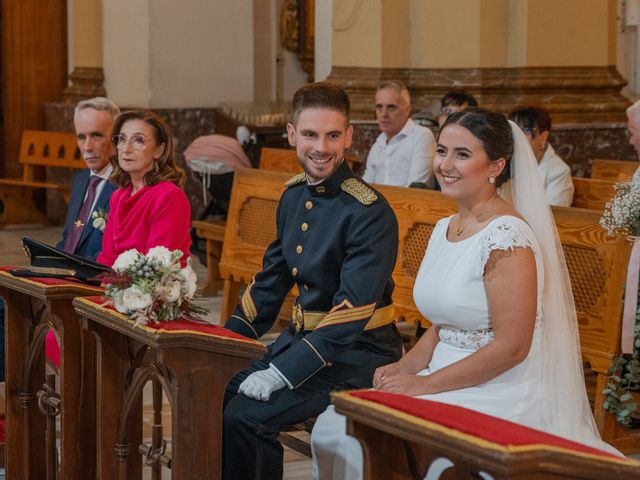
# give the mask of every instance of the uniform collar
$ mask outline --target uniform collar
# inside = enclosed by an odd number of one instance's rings
[[[312,196],[326,196],[333,195],[340,190],[340,186],[344,180],[353,176],[352,172],[344,159],[340,165],[332,175],[332,176],[315,185],[305,185]]]

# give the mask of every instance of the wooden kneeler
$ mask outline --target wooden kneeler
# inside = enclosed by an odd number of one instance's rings
[[[95,334],[98,343],[96,380],[97,386],[97,478],[108,479],[141,478],[140,452],[152,468],[153,478],[162,478],[161,469],[165,467],[171,468],[171,479],[219,478],[221,473],[222,431],[222,410],[224,393],[228,382],[236,373],[264,355],[264,345],[218,326],[181,319],[134,327],[134,321],[105,305],[103,296],[74,299],[75,310],[83,317],[84,328]],[[159,425],[163,390],[168,400],[171,410],[171,456],[167,455],[161,427],[153,430],[152,445],[141,444],[142,406],[142,390],[148,381],[153,382],[154,424]]]
[[[437,467],[434,461],[445,464],[446,478],[541,479],[640,479],[640,462],[624,458],[521,425],[460,407],[401,395],[369,390],[336,393],[331,397],[337,411],[347,417],[347,432],[359,440],[364,449],[364,480],[424,478]]]

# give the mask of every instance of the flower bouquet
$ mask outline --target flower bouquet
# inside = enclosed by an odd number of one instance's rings
[[[625,301],[621,328],[622,332],[621,355],[616,356],[609,371],[609,377],[606,387],[603,391],[605,398],[603,405],[606,410],[615,416],[618,422],[627,426],[631,426],[637,414],[638,406],[634,392],[640,392],[640,307],[640,290],[637,285],[640,267],[640,184],[628,181],[615,184],[616,195],[606,206],[599,223],[612,235],[616,232],[626,234],[633,245],[629,261],[626,284]]]
[[[180,262],[184,252],[178,250],[170,251],[161,245],[150,249],[145,256],[135,249],[125,251],[118,257],[113,265],[113,272],[103,276],[103,282],[106,286],[105,295],[116,310],[129,316],[138,325],[145,325],[150,322],[158,322],[183,318],[198,320],[199,316],[208,313],[207,310],[191,303],[196,291],[196,275],[189,262],[183,269]]]
[[[604,213],[600,220],[600,225],[608,231],[609,235],[613,235],[616,232],[632,235],[640,235],[640,185],[634,186],[631,181],[616,183],[614,186],[616,193],[613,199],[607,203]]]

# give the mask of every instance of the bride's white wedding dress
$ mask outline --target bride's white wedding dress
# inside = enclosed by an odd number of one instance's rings
[[[543,287],[542,263],[536,238],[528,225],[522,220],[513,216],[503,216],[492,220],[481,231],[466,239],[454,242],[447,240],[447,232],[451,217],[439,221],[434,229],[414,286],[414,300],[422,315],[440,328],[439,340],[428,367],[421,371],[418,375],[427,375],[463,359],[493,340],[493,333],[483,278],[486,262],[493,250],[507,250],[515,248],[530,248],[535,256],[538,282],[537,289],[538,294],[536,324],[530,352],[524,361],[488,382],[465,388],[419,397],[450,404],[458,405],[546,431],[540,409],[540,396],[541,358],[540,343],[543,324],[541,312],[541,294]]]

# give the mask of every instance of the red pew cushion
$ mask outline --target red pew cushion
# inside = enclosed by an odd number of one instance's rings
[[[620,457],[561,437],[462,407],[438,402],[385,392],[370,390],[348,392],[350,396],[378,404],[421,419],[506,447],[540,447],[566,450],[584,454],[600,456],[623,461]]]

